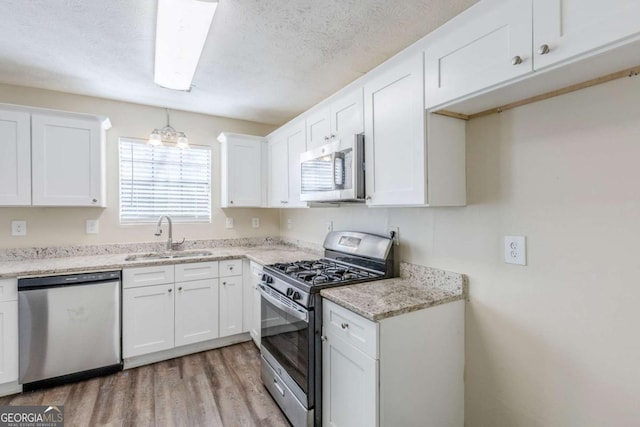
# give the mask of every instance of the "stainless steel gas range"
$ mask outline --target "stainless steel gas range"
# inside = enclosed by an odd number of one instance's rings
[[[328,233],[324,241],[325,256],[321,259],[265,266],[259,290],[262,296],[261,309],[261,327],[262,381],[294,427],[322,425],[322,345],[321,341],[322,317],[322,300],[319,293],[321,289],[393,277],[393,239],[365,233],[340,231]]]

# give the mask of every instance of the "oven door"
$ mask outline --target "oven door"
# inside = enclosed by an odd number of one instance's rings
[[[308,409],[312,407],[314,395],[314,376],[312,371],[314,364],[312,350],[314,335],[314,325],[313,312],[299,305],[265,284],[260,284],[258,288],[261,294],[261,349],[263,355],[301,403]]]

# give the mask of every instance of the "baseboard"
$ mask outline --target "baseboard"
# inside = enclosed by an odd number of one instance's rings
[[[21,393],[22,391],[22,385],[18,384],[18,381],[8,383],[4,384],[0,384],[0,397],[15,394]]]
[[[124,359],[124,369],[129,369],[186,355],[227,346],[252,340],[248,332],[236,335],[230,336],[179,347],[155,353]]]

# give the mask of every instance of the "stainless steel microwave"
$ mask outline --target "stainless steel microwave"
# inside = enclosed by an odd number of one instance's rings
[[[300,155],[301,181],[301,200],[313,202],[364,201],[365,196],[364,167],[364,134],[357,134],[351,139],[338,140],[306,152]]]

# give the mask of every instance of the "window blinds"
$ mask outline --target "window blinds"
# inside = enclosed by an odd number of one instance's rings
[[[169,215],[175,222],[210,222],[211,216],[211,150],[207,147],[193,146],[189,149],[180,149],[173,146],[152,146],[141,140],[119,138],[120,166],[120,222],[124,224],[154,222],[162,215]]]

